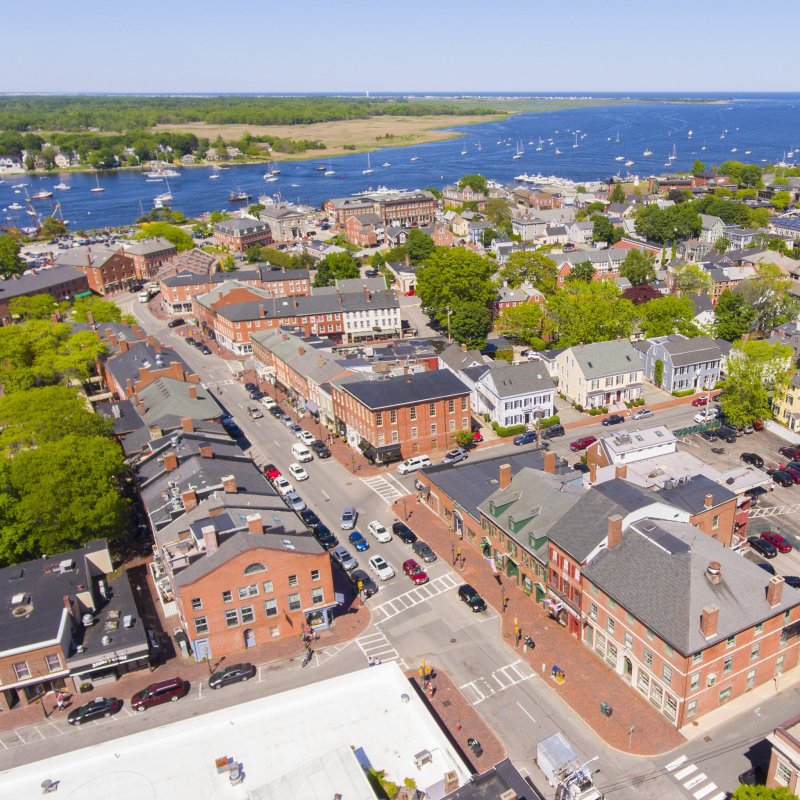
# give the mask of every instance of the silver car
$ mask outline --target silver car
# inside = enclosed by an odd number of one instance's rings
[[[343,510],[340,521],[340,528],[343,530],[350,530],[354,529],[358,516],[358,514],[354,507],[347,506]]]
[[[349,572],[358,567],[358,562],[343,545],[338,545],[331,550],[331,555],[336,562],[345,570]]]
[[[632,415],[632,420],[637,420],[649,418],[654,416],[653,411],[649,409],[645,408],[641,408]]]

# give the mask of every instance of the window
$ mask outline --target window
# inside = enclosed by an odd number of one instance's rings
[[[450,419],[449,422],[449,429],[451,432],[455,431],[456,423],[455,419]]]
[[[461,411],[466,410],[467,406],[467,398],[462,396],[461,401]]]
[[[432,435],[436,435],[437,433],[437,425],[438,424],[434,423],[430,425],[430,434]]]
[[[233,627],[238,625],[239,621],[238,614],[238,610],[234,609],[225,612],[225,619],[227,627]]]
[[[667,685],[671,685],[673,670],[669,665],[665,664],[662,667],[662,677],[664,681]]]
[[[383,416],[382,412],[377,412],[376,415],[376,425],[379,427],[383,425]]]
[[[222,592],[222,598],[224,603],[227,603],[232,602],[232,592],[231,590],[227,590]]]
[[[247,599],[258,595],[258,588],[256,584],[247,586],[239,587],[237,591],[239,600]]]
[[[778,759],[775,772],[775,780],[781,785],[788,786],[792,776],[792,772],[791,768]]]
[[[674,648],[668,644],[666,643],[665,643],[664,647],[666,655],[671,656],[675,654]]]
[[[288,596],[288,602],[290,611],[295,611],[300,610],[301,606],[301,601],[299,593],[293,593]]]
[[[469,421],[467,417],[463,417],[462,420],[462,424],[461,428],[465,430],[469,428]]]
[[[736,637],[737,636],[733,635],[726,640],[726,648],[730,648],[734,646],[735,646]]]
[[[252,623],[255,619],[254,609],[253,606],[243,606],[240,610],[242,623]]]
[[[624,641],[625,647],[630,651],[633,647],[633,638],[631,633],[625,630],[624,635]]]
[[[311,576],[310,576],[312,581],[319,581],[320,579],[320,570],[318,569],[314,569],[312,570],[311,571]]]
[[[45,662],[49,673],[56,672],[62,668],[61,661],[59,654],[55,653],[56,654],[50,654],[45,656]]]
[[[411,430],[411,438],[413,439],[417,439],[418,437],[418,428],[416,427],[412,427]]]
[[[393,430],[391,433],[391,437],[392,443],[396,443],[399,442],[399,434],[397,430]]]
[[[208,629],[207,618],[204,616],[194,618],[194,627],[197,634],[204,634],[208,633]]]
[[[654,633],[651,629],[646,629],[646,635],[649,640],[653,640],[654,638]]]
[[[692,658],[693,664],[696,664],[702,662],[703,658],[703,653],[702,651],[694,653]]]
[[[756,674],[756,670],[754,669],[748,672],[746,677],[746,681],[745,690],[748,691],[752,689],[755,685]]]
[[[719,696],[719,703],[721,704],[728,700],[732,693],[732,687],[728,687],[720,691]]]
[[[263,591],[265,594],[269,594],[273,592],[273,585],[271,580],[267,581],[264,581],[262,585]]]
[[[612,609],[616,608],[617,604],[615,600],[611,598],[608,598],[609,603],[609,607]]]
[[[596,620],[597,616],[598,606],[594,603],[590,603],[589,616],[592,620]]]
[[[266,566],[261,563],[254,563],[247,566],[244,571],[244,576],[264,571],[266,571]]]
[[[265,613],[267,617],[275,616],[278,614],[277,601],[276,599],[269,599],[265,601],[264,606]]]
[[[784,667],[784,662],[785,656],[781,655],[776,659],[775,668],[775,674],[778,674],[782,672]]]
[[[724,659],[723,664],[722,672],[727,673],[731,672],[733,667],[733,656],[729,656]]]
[[[629,624],[633,624],[635,621],[635,619],[634,615],[629,612],[626,612],[626,620]]]
[[[455,403],[454,399],[450,399],[448,402],[448,412],[450,413],[454,413],[455,409]]]
[[[677,700],[668,694],[666,694],[665,699],[665,704],[663,710],[664,715],[669,719],[674,721],[676,717],[677,707]]]
[[[311,597],[312,595],[312,604],[319,604],[324,602],[324,590],[320,587],[312,588]]]
[[[751,661],[757,660],[760,656],[760,651],[761,643],[757,642],[752,645],[751,649],[750,658]]]
[[[271,626],[269,630],[270,636],[273,638],[278,638],[280,635],[280,630],[279,626]]]
[[[617,658],[618,652],[616,645],[609,641],[608,644],[606,656],[606,660],[610,665],[615,666],[617,662]]]
[[[650,699],[651,704],[657,708],[661,708],[662,703],[663,699],[663,690],[661,686],[654,682],[651,684]]]
[[[757,624],[754,631],[755,635],[759,635],[759,634],[763,633],[764,627],[763,621],[762,623]]]
[[[691,675],[690,679],[690,683],[689,687],[691,691],[698,689],[700,684],[701,677],[701,673],[698,672]]]
[[[720,516],[719,514],[713,516],[712,521],[712,529],[715,530],[719,528],[719,524]]]
[[[598,632],[595,643],[595,649],[600,655],[604,654],[605,650],[606,640],[604,636]]]
[[[436,416],[436,404],[434,403],[429,403],[429,416],[433,417]]]
[[[687,719],[691,718],[695,715],[697,711],[698,701],[695,699],[688,702],[686,706],[685,715]]]
[[[193,611],[197,611],[202,609],[202,598],[193,598],[191,601],[191,606]]]
[[[392,409],[390,412],[390,424],[396,424],[397,422],[397,414],[396,410]]]
[[[651,650],[645,648],[643,654],[643,660],[645,665],[648,669],[652,669],[653,663],[653,654]]]
[[[610,635],[614,635],[615,629],[615,620],[610,617],[607,619],[606,630]]]
[[[649,690],[650,679],[646,672],[639,669],[637,679],[637,686],[643,694],[647,695]]]
[[[416,407],[411,407],[410,410],[410,420],[413,420],[412,421],[417,419],[417,411]]]
[[[298,584],[298,579],[297,575],[289,575],[288,578],[288,585],[291,587],[296,587]]]

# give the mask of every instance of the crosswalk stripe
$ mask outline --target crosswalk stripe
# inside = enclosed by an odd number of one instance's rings
[[[681,765],[685,763],[688,759],[687,755],[683,755],[666,765],[665,768],[668,772],[671,772]]]
[[[380,624],[402,612],[431,599],[453,588],[457,583],[449,573],[431,581],[423,587],[415,587],[404,593],[372,608],[373,614],[381,614],[382,618],[376,618],[376,624]],[[422,588],[426,589],[424,593],[420,592]]]
[[[677,780],[682,780],[697,770],[697,767],[693,764],[691,764],[674,774]]]
[[[707,776],[703,773],[698,773],[700,774],[695,775],[683,784],[684,788],[690,790],[707,780]]]
[[[709,800],[723,800],[727,797],[727,793],[725,792],[719,792],[719,793],[710,798],[707,799]]]
[[[709,783],[693,794],[696,800],[700,800],[708,794],[718,788],[714,783]]]

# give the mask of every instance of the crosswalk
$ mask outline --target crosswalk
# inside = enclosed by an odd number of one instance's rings
[[[412,608],[456,587],[460,583],[458,578],[452,571],[432,580],[426,584],[416,587],[405,593],[372,608],[373,618],[377,626],[383,623],[399,614]]]
[[[362,479],[363,483],[369,488],[380,496],[387,504],[392,505],[395,501],[408,493],[391,475],[377,476]]]
[[[459,688],[471,705],[475,706],[492,696],[532,678],[536,675],[531,668],[522,660],[517,660],[494,671],[488,677],[479,677],[460,686]]]
[[[701,772],[695,764],[689,762],[687,755],[683,755],[665,766],[666,771],[672,775],[696,800],[724,800],[727,795],[725,791],[718,791],[718,787],[705,774]]]
[[[396,661],[405,672],[407,668],[406,662],[401,658],[399,653],[392,645],[382,631],[375,631],[375,632],[364,635],[356,639],[356,643],[368,661],[371,659],[375,659],[381,662]]]

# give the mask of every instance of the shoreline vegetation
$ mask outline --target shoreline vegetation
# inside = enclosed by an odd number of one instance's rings
[[[727,102],[719,99],[681,98],[506,97],[466,96],[452,97],[262,97],[240,96],[179,97],[163,96],[0,96],[0,155],[26,155],[24,171],[40,173],[111,171],[122,169],[140,169],[151,161],[162,161],[190,168],[329,158],[458,138],[462,133],[452,128],[500,120],[521,113],[541,113],[591,106],[623,105],[641,102]],[[242,154],[227,158],[202,158],[208,149],[228,146],[236,147]],[[61,168],[53,164],[56,151],[78,154],[79,164]],[[182,155],[197,155],[197,164],[181,164]]]

